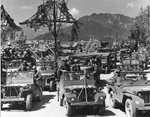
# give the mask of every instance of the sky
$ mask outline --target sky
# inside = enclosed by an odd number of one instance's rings
[[[77,19],[81,17],[86,15],[90,15],[93,13],[98,13],[96,14],[103,13],[122,14],[128,16],[133,17],[137,16],[141,7],[145,7],[148,5],[150,5],[150,0],[68,0],[68,8],[69,8],[72,15]],[[37,11],[37,7],[45,1],[47,0],[1,0],[1,2],[4,6],[5,10],[7,11],[17,24],[20,22],[24,21],[29,18]]]

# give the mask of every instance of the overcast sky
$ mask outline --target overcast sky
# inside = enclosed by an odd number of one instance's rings
[[[141,7],[145,7],[148,5],[150,5],[150,0],[68,0],[68,8],[70,9],[73,16],[78,19],[80,17],[85,15],[89,15],[93,13],[116,13],[123,14],[129,16],[134,17],[138,14],[139,10]],[[32,16],[37,10],[37,6],[38,6],[43,3],[43,0],[1,0],[1,1],[4,6],[4,7],[6,10],[15,21],[16,23],[24,21]]]

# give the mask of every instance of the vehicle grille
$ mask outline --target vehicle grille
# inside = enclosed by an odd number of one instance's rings
[[[85,101],[86,101],[85,90],[84,88],[82,92],[82,89],[75,89],[78,99],[78,101],[82,101],[80,102]],[[93,90],[92,88],[88,89],[90,88],[87,88],[87,100],[90,101],[94,101],[94,97]]]
[[[5,95],[6,97],[13,96],[18,96],[19,95],[19,91],[20,87],[14,86],[10,87],[5,87]]]
[[[141,92],[142,96],[143,100],[144,98],[144,102],[147,106],[147,104],[150,104],[150,91],[143,91],[145,92]]]

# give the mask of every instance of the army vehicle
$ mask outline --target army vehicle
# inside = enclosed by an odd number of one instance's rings
[[[34,72],[32,71],[10,71],[12,72],[7,72],[6,78],[6,82],[2,84],[1,85],[1,106],[3,109],[3,104],[8,103],[12,104],[21,103],[25,105],[25,109],[28,111],[30,111],[32,108],[32,104],[33,100],[37,101],[41,101],[42,99],[42,86],[39,78],[35,79],[34,78]]]
[[[104,55],[103,60],[104,61],[108,60],[107,61],[109,62],[106,62],[110,68],[111,69],[115,69],[116,68],[117,56],[117,49],[111,48],[102,48],[97,51],[100,53],[103,57]],[[105,59],[104,60],[104,58],[105,58]],[[106,70],[106,72],[107,72],[107,71]]]
[[[44,88],[49,88],[49,91],[55,91],[56,89],[56,85],[54,71],[54,62],[52,61],[53,62],[45,61],[40,61],[42,62],[37,62],[36,64],[37,68],[40,72],[43,80],[43,84]]]
[[[117,73],[116,71],[116,76],[112,77],[108,83],[108,90],[110,102],[110,105],[115,108],[121,105],[123,105],[125,108],[125,110],[127,117],[135,117],[137,116],[137,112],[141,111],[145,111],[143,112],[150,110],[150,81],[147,79],[146,74],[148,72],[138,71],[118,71]]]
[[[73,113],[76,109],[80,109],[86,107],[92,108],[93,109],[99,114],[103,114],[105,110],[105,102],[106,94],[99,89],[101,88],[98,88],[94,85],[95,81],[93,75],[93,73],[89,72],[86,70],[83,71],[85,72],[69,71],[71,72],[66,71],[61,75],[60,80],[57,85],[57,94],[58,100],[60,104],[60,106],[62,106],[66,107],[66,115],[70,116],[70,115],[74,114]],[[83,68],[86,69],[88,68]]]
[[[105,73],[109,73],[111,70],[112,69],[114,68],[116,62],[112,61],[111,55],[108,51],[106,54],[106,52],[104,53],[100,53],[101,55],[101,70]]]
[[[122,59],[120,64],[118,66],[117,64],[117,69],[120,71],[143,71],[142,62],[139,60],[138,59],[126,58],[127,59]]]

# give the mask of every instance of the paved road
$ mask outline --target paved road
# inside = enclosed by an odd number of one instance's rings
[[[41,102],[37,102],[33,104],[33,106],[32,110],[28,112],[24,111],[24,107],[21,105],[14,105],[16,106],[6,105],[5,103],[4,108],[1,112],[1,117],[66,117],[65,114],[65,109],[64,107],[60,107],[58,102],[57,101],[56,92],[52,92],[44,91],[43,94],[43,100]],[[76,111],[76,114],[72,117],[126,117],[125,112],[123,110],[119,109],[114,109],[109,106],[109,102],[107,97],[106,99],[106,110],[104,115],[102,116],[97,115],[93,115],[93,114],[92,110],[82,110]],[[150,112],[149,112],[145,114],[139,114],[138,117],[150,117]],[[109,76],[103,75],[101,76],[107,78],[113,74],[111,74],[107,75]],[[107,90],[108,89],[104,88],[104,91],[107,92]]]

